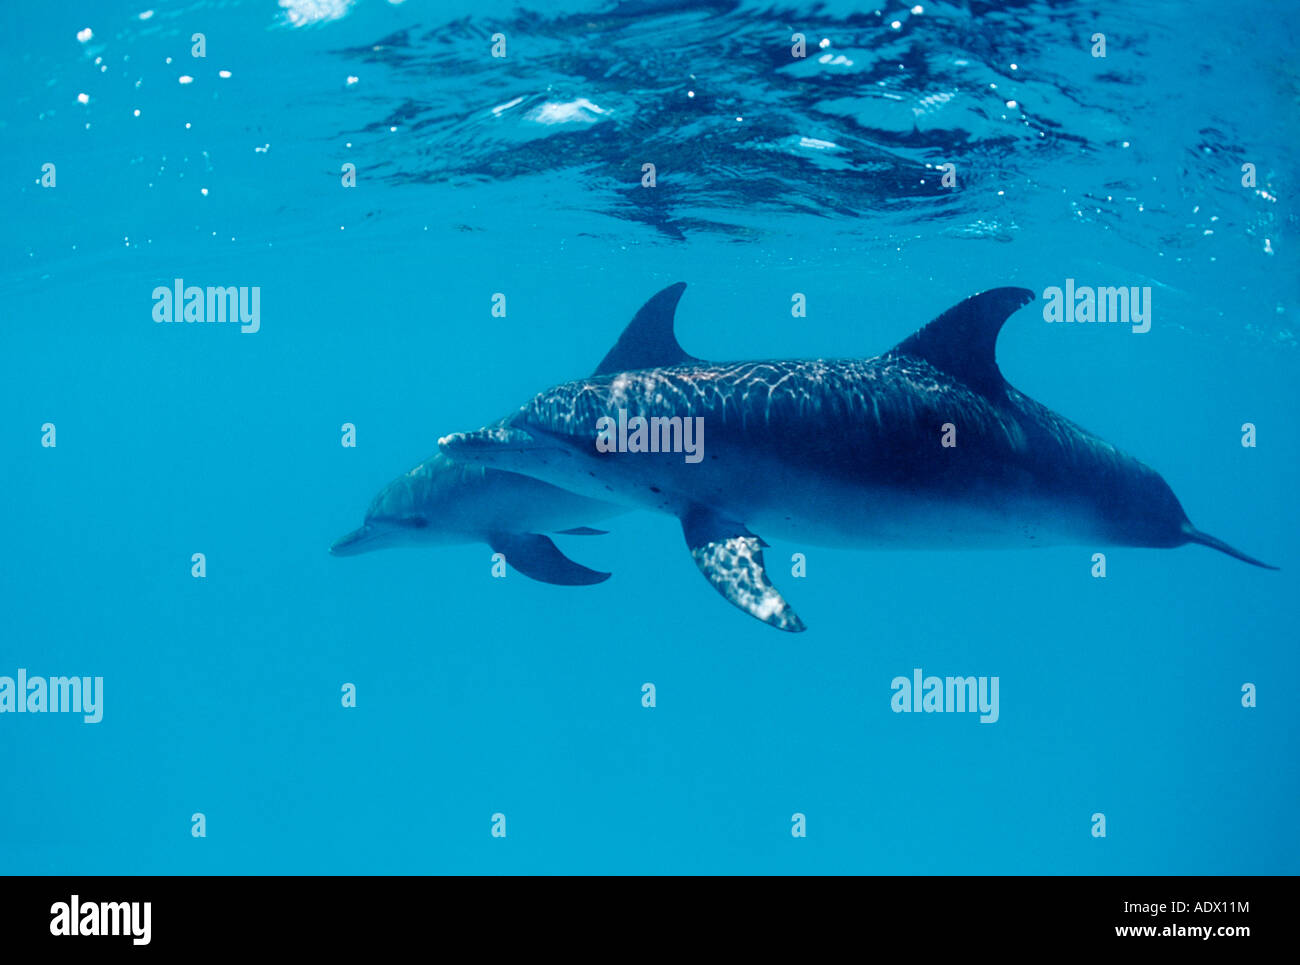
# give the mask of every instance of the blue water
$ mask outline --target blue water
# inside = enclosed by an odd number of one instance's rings
[[[0,873],[474,872],[1295,873],[1300,870],[1297,761],[1297,374],[1297,7],[1198,2],[897,4],[443,3],[106,0],[2,5],[0,283],[7,311],[0,361],[0,447],[5,518],[0,674],[103,676],[102,721],[56,713],[0,713]],[[772,540],[768,567],[810,631],[783,635],[728,607],[694,570],[675,520],[638,511],[609,522],[610,536],[560,539],[577,560],[615,576],[585,589],[494,578],[487,545],[330,557],[380,486],[434,452],[439,436],[492,422],[547,385],[588,374],[646,297],[685,280],[677,332],[688,352],[708,359],[875,356],[969,293],[1004,284],[1042,291],[1065,283],[1151,287],[1152,327],[1047,324],[1036,301],[1003,329],[998,360],[1012,384],[1160,470],[1201,528],[1283,569],[1267,573],[1203,548],[1107,549],[1107,577],[1091,576],[1093,547],[955,553],[836,551]],[[154,322],[152,292],[179,277],[188,284],[260,287],[260,330]],[[892,713],[890,680],[924,673],[999,677],[1000,715]],[[792,33],[807,35],[810,57],[791,58]],[[956,165],[956,189],[939,184],[942,163]],[[507,35],[507,57],[489,56],[495,32]]]

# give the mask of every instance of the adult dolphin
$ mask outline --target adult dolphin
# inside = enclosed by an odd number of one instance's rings
[[[995,362],[995,341],[1006,318],[1035,297],[1025,288],[995,288],[966,299],[881,356],[872,359],[706,363],[685,354],[673,334],[673,313],[686,285],[677,283],[652,298],[591,377],[549,388],[493,427],[440,439],[440,450],[455,459],[525,474],[583,495],[660,510],[679,518],[691,556],[710,583],[734,605],[779,630],[800,631],[805,625],[764,574],[760,532],[828,546],[915,548],[1026,547],[1065,544],[1171,547],[1198,542],[1257,566],[1274,569],[1195,529],[1160,474],[1008,385]]]

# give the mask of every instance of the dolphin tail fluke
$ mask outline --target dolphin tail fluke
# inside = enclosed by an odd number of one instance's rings
[[[551,539],[543,535],[525,533],[493,534],[488,541],[494,551],[502,554],[508,564],[529,578],[545,583],[556,585],[594,585],[605,581],[610,577],[610,573],[592,570],[569,559],[559,550]]]
[[[768,579],[765,572],[762,553],[763,541],[737,524],[723,520],[706,510],[693,510],[682,519],[684,534],[693,559],[707,580],[721,595],[738,608],[766,624],[787,632],[803,632],[807,627]]]
[[[1216,538],[1200,531],[1190,524],[1184,524],[1183,531],[1188,542],[1196,543],[1210,547],[1249,564],[1269,570],[1279,570],[1280,568],[1263,562],[1244,553]]]

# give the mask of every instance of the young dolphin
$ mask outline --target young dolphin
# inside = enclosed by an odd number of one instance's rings
[[[969,297],[884,354],[872,359],[706,363],[685,354],[673,334],[673,315],[685,285],[678,283],[653,297],[591,377],[549,388],[493,427],[440,439],[440,450],[453,458],[529,475],[580,494],[658,510],[679,518],[691,556],[708,581],[732,604],[777,629],[800,632],[805,625],[766,577],[758,531],[819,545],[888,548],[1032,547],[1057,544],[1169,547],[1200,543],[1254,565],[1272,568],[1195,529],[1160,474],[1009,386],[995,362],[995,342],[1004,320],[1035,297],[1025,288],[998,288]]]
[[[626,511],[624,507],[582,497],[536,479],[480,466],[457,463],[442,454],[436,454],[388,484],[372,501],[362,526],[334,542],[329,551],[336,556],[350,556],[384,548],[486,543],[520,573],[542,582],[563,585],[589,585],[605,581],[611,574],[589,569],[565,557],[545,532],[573,535],[603,535],[601,531],[582,525]]]
[[[611,575],[586,568],[566,558],[544,533],[551,532],[566,535],[604,535],[584,525],[628,511],[628,507],[583,497],[531,477],[470,464],[460,464],[439,452],[388,484],[373,500],[362,527],[336,540],[329,551],[335,556],[349,556],[384,548],[486,543],[522,573],[538,581],[561,585],[587,585],[602,582]],[[659,312],[658,296],[643,306],[624,332],[623,340],[634,340]]]

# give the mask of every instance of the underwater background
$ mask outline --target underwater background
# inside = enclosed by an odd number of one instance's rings
[[[6,3],[0,11],[3,347],[0,357],[0,490],[7,508],[0,594],[0,674],[103,676],[102,721],[55,713],[0,713],[0,872],[13,874],[512,873],[1293,874],[1300,870],[1297,606],[1300,573],[1296,179],[1299,7],[1192,2],[824,3],[399,3],[378,0]],[[840,551],[773,541],[767,565],[810,632],[783,635],[729,608],[695,571],[675,519],[636,511],[601,524],[610,535],[558,539],[583,564],[615,574],[599,587],[555,587],[493,573],[487,545],[329,556],[383,484],[434,453],[439,436],[493,422],[548,385],[589,374],[646,297],[685,280],[676,331],[687,352],[708,359],[876,356],[970,293],[1000,285],[1079,285],[1151,287],[1152,326],[1045,324],[1041,296],[1007,322],[997,355],[1010,383],[1163,473],[1196,526],[1282,569],[1269,573],[1205,549],[1106,549],[1106,578],[1093,577],[1092,547],[966,553]],[[891,679],[914,671],[1000,678],[1000,719],[891,712]],[[184,284],[260,288],[260,328],[155,323],[153,289]],[[806,578],[789,574],[791,554],[806,554]]]

